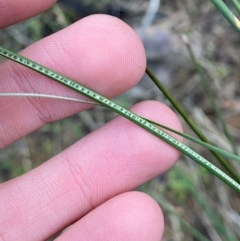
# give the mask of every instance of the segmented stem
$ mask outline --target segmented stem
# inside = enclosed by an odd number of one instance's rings
[[[57,82],[68,87],[77,92],[83,95],[97,103],[108,108],[122,116],[128,119],[169,144],[195,161],[207,169],[226,183],[239,193],[240,193],[240,184],[238,183],[215,166],[190,148],[155,126],[148,121],[127,109],[101,95],[90,89],[70,79],[39,64],[18,54],[12,52],[1,47],[0,48],[0,55],[12,60],[33,70],[52,79]]]

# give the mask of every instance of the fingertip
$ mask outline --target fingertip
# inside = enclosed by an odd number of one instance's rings
[[[139,82],[145,72],[146,66],[146,56],[144,47],[142,41],[131,27],[121,20],[112,16],[101,14],[94,14],[86,17],[71,25],[65,29],[40,41],[24,50],[24,54],[30,57],[34,53],[32,57],[41,63],[46,63],[46,60],[50,59],[48,67],[56,70],[73,79],[81,81],[80,83],[110,97],[123,92],[131,88]],[[45,57],[43,53],[47,54]],[[52,55],[50,57],[48,53]]]
[[[79,55],[74,54],[76,50],[72,49],[73,53],[70,55],[78,58],[73,60],[77,64],[79,69],[81,72],[81,79],[85,82],[92,82],[96,80],[98,86],[98,90],[102,93],[109,93],[111,97],[115,93],[123,92],[135,85],[142,77],[146,68],[146,56],[144,47],[141,40],[133,29],[123,21],[115,17],[102,14],[95,14],[81,19],[77,24],[80,31],[79,33],[76,32],[77,36],[72,38],[72,46],[77,44],[80,50]],[[110,93],[106,81],[110,81],[112,84]]]
[[[147,240],[152,241],[156,241],[160,240],[163,234],[164,226],[164,220],[162,212],[156,201],[146,194],[134,191],[136,192],[129,192],[121,194],[112,198],[101,205],[85,216],[71,227],[59,237],[58,241],[63,240],[105,240],[103,241],[112,240],[134,240],[143,241]]]

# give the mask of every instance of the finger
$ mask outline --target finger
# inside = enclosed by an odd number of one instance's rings
[[[42,1],[36,0],[20,0],[22,1],[16,0],[0,0],[0,28],[3,28],[22,20],[24,20],[29,17],[31,17],[40,13],[47,9],[57,1],[55,0],[40,0]]]
[[[107,201],[82,218],[82,219],[75,223],[60,236],[56,241],[64,241],[69,240],[73,241],[84,240],[95,241],[93,240],[104,241],[112,240],[119,241],[125,240],[130,241],[136,241],[134,240],[143,241],[160,241],[163,233],[164,222],[162,213],[157,203],[151,198],[144,193],[134,192],[129,192],[117,196]]]
[[[167,144],[141,128],[122,117],[118,117],[101,128],[87,136],[63,152],[37,168],[18,178],[2,185],[0,189],[1,196],[0,211],[0,226],[5,233],[2,237],[9,237],[9,240],[16,240],[16,236],[23,240],[36,240],[36,235],[46,238],[50,236],[77,220],[96,207],[110,198],[121,193],[131,190],[157,175],[169,169],[175,162],[179,156],[178,152]],[[147,101],[134,106],[133,111],[148,118],[166,125],[174,129],[181,131],[180,123],[174,113],[167,107],[157,102],[151,101]],[[15,228],[14,233],[11,228],[14,226]]]
[[[107,96],[112,97],[117,95],[125,91],[135,85],[141,78],[144,72],[146,65],[146,61],[144,49],[140,40],[132,29],[119,19],[105,15],[94,15],[84,19],[57,33],[49,37],[44,39],[24,50],[22,54],[70,77],[83,84]],[[21,137],[47,123],[70,115],[90,107],[89,105],[69,102],[45,99],[17,98],[10,98],[2,98],[0,102],[0,136],[7,132],[4,139],[0,140],[0,148]],[[1,76],[0,79],[0,92],[50,93],[51,94],[67,96],[75,96],[73,91],[67,89],[51,80],[15,63],[8,61],[0,67]]]

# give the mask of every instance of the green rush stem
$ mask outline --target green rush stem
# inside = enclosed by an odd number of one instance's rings
[[[173,106],[183,118],[186,122],[200,139],[204,142],[209,143],[208,139],[205,136],[201,131],[188,116],[186,112],[184,110],[172,96],[153,73],[150,69],[151,68],[147,67],[146,72],[151,79],[161,91],[164,95],[170,102]],[[213,151],[211,151],[212,153],[216,158],[228,172],[239,184],[240,182],[240,178],[239,176],[234,169],[222,156],[217,153]]]
[[[240,4],[238,0],[231,0],[232,4],[235,8],[239,15],[240,15]]]
[[[207,160],[191,149],[171,136],[161,130],[154,125],[142,118],[136,114],[126,109],[114,102],[101,95],[86,87],[68,78],[45,67],[22,56],[0,47],[0,55],[12,60],[33,70],[52,79],[57,82],[83,95],[97,103],[104,106],[113,111],[124,117],[148,131],[169,144],[195,161],[204,167],[234,189],[236,191],[240,194],[240,184],[227,175]]]
[[[235,16],[227,6],[222,0],[211,0],[211,1],[215,6],[221,13],[226,19],[235,29],[239,34],[240,32],[240,23],[239,19]]]

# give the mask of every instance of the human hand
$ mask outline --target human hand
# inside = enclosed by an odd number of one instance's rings
[[[174,164],[180,154],[170,146],[136,125],[121,117],[117,118],[79,141],[61,153],[30,172],[0,185],[0,240],[8,241],[25,240],[45,240],[61,230],[72,224],[68,229],[59,236],[57,240],[156,240],[161,238],[164,226],[162,213],[156,202],[144,193],[130,191],[155,176],[164,172]],[[141,79],[146,66],[144,49],[140,40],[130,27],[118,19],[104,15],[94,15],[81,20],[63,30],[35,43],[21,52],[21,54],[47,66],[109,97],[115,96],[134,86]],[[0,149],[14,141],[48,123],[87,109],[90,105],[45,99],[11,99],[7,98],[0,101]],[[8,61],[0,65],[0,92],[53,93],[59,95],[68,96],[71,91],[46,78],[15,63]],[[38,13],[49,7],[55,1],[51,0],[34,1],[30,0],[10,0],[6,1],[0,0],[0,28]],[[179,120],[170,109],[160,103],[152,101],[146,101],[136,105],[131,109],[136,113],[181,131]]]

